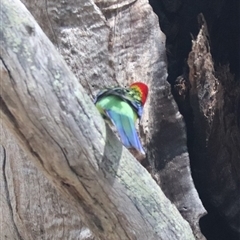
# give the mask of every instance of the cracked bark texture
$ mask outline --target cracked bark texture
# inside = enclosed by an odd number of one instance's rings
[[[0,130],[1,134],[1,148],[0,157],[1,171],[0,175],[1,191],[0,207],[1,211],[1,237],[4,239],[64,239],[81,239],[88,240],[95,239],[90,230],[83,225],[79,215],[75,210],[56,190],[48,180],[33,164],[17,144],[16,140],[1,120]]]
[[[206,212],[199,198],[192,180],[186,143],[185,125],[171,94],[170,86],[167,82],[167,66],[165,52],[165,37],[159,28],[158,21],[147,1],[140,0],[138,1],[81,1],[81,3],[74,1],[69,2],[47,1],[47,9],[37,1],[23,1],[27,6],[49,37],[55,44],[62,55],[89,95],[93,96],[100,88],[117,84],[124,86],[136,80],[144,81],[149,85],[150,95],[144,110],[144,115],[140,125],[140,132],[142,139],[148,151],[148,160],[156,171],[155,175],[159,180],[160,185],[167,197],[175,204],[182,215],[190,224],[197,239],[204,239],[199,228],[199,220]],[[45,8],[47,18],[47,22],[42,14]],[[86,14],[86,9],[90,9],[91,14]],[[37,3],[38,8],[34,7]]]
[[[105,124],[90,99],[85,93],[82,87],[30,15],[19,1],[4,1],[2,5],[3,26],[12,26],[1,29],[1,117],[3,121],[19,141],[24,150],[47,177],[75,209],[95,235],[101,239],[194,239],[190,226],[181,216],[174,205],[168,200],[148,173],[131,155],[121,144]],[[161,77],[162,81],[166,78],[166,70],[158,68],[165,66],[164,57],[164,41],[159,41],[161,34],[159,30],[153,30],[146,29],[140,24],[141,29],[145,30],[147,34],[152,33],[151,37],[145,38],[145,44],[149,41],[156,44],[154,53],[148,67],[154,72],[143,70],[138,72],[132,71],[127,75],[122,75],[121,71],[127,67],[118,61],[113,63],[111,57],[103,60],[109,62],[105,69],[105,62],[102,67],[97,59],[93,70],[78,76],[82,84],[87,84],[90,93],[94,91],[89,84],[94,76],[122,79],[133,80],[132,73],[137,73],[141,78],[145,77],[150,86],[156,81],[155,77]],[[90,34],[92,30],[106,31],[110,29],[111,15],[108,11],[110,6],[101,2],[96,2],[99,6],[103,4],[104,17],[98,7],[92,2],[84,2],[82,7],[75,9],[73,5],[69,8],[64,7],[71,16],[72,11],[80,18],[81,14],[93,11],[93,15],[87,15],[95,19],[97,24],[86,26],[84,33],[99,38],[98,34]],[[143,21],[157,21],[147,3],[139,1],[138,3],[147,5],[142,12],[155,18],[145,17]],[[141,59],[137,59],[128,67],[141,70],[144,57],[149,56],[149,52],[145,52]],[[67,48],[61,47],[65,42],[61,40],[58,44],[62,53],[67,60]],[[118,54],[113,58],[121,58],[121,49],[126,46],[116,44]],[[99,44],[100,58],[107,44]],[[6,152],[3,148],[3,170],[6,165]],[[121,2],[121,9],[125,10],[131,3]],[[94,54],[90,57],[86,55],[84,60],[94,60]],[[24,238],[22,231],[18,231],[20,238]],[[63,39],[68,36],[63,28]],[[107,14],[109,18],[109,24],[105,23]],[[89,49],[83,44],[87,54]],[[139,22],[135,21],[135,27],[137,28]],[[110,84],[107,80],[102,85]],[[45,229],[47,225],[39,224]],[[72,44],[68,40],[65,45]],[[112,47],[107,45],[109,52]],[[113,1],[112,9],[116,7]],[[63,19],[63,25],[68,22]],[[79,12],[84,7],[85,11]],[[93,43],[98,44],[97,40]]]

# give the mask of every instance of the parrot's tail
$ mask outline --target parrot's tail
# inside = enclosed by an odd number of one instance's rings
[[[134,148],[143,154],[145,154],[140,141],[135,127],[134,120],[123,114],[121,114],[111,110],[107,110],[105,111],[108,117],[109,117],[116,128],[120,137],[121,140],[124,146],[128,148]]]

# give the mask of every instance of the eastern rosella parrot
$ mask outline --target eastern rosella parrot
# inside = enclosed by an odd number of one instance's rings
[[[102,90],[98,93],[94,102],[97,108],[103,117],[105,119],[111,122],[116,128],[120,138],[124,146],[130,149],[132,148],[135,149],[145,155],[145,153],[139,139],[135,126],[136,121],[142,117],[143,107],[146,101],[148,93],[148,88],[146,84],[140,82],[136,82],[131,84],[129,88],[115,87]]]

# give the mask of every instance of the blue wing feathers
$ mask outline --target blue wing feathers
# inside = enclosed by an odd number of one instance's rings
[[[134,123],[133,119],[132,119],[126,115],[117,113],[117,112],[110,110],[105,110],[106,113],[111,120],[115,127],[116,127],[122,142],[127,148],[134,148],[141,152],[142,154],[146,154],[145,153],[140,142]]]

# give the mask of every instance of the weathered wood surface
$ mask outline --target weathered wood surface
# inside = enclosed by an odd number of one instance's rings
[[[1,226],[0,231],[1,239],[30,239],[34,240],[41,239],[66,239],[91,240],[95,238],[83,224],[78,213],[75,210],[56,190],[50,183],[46,177],[35,167],[26,154],[18,146],[14,137],[4,125],[1,120],[0,127],[1,138],[0,141],[1,146],[0,151],[0,180],[1,188],[0,207],[1,211],[0,216],[0,222]]]
[[[76,209],[95,235],[103,239],[194,239],[192,232],[187,222],[183,220],[181,216],[177,210],[164,195],[145,169],[139,164],[119,142],[109,129],[105,126],[103,121],[91,101],[50,42],[43,33],[34,20],[19,1],[7,1],[3,0],[1,11],[3,22],[1,32],[1,117],[19,140],[25,151],[29,153],[37,165],[49,178],[53,183]]]
[[[165,35],[159,30],[158,20],[146,0],[114,2],[102,1],[95,1],[96,5],[90,1],[81,1],[61,2],[54,0],[48,0],[47,8],[45,8],[45,2],[24,0],[25,3],[44,30],[55,44],[62,55],[89,95],[94,95],[100,88],[113,85],[117,83],[124,86],[134,81],[139,80],[146,82],[150,89],[150,94],[144,110],[143,118],[140,124],[140,131],[142,139],[148,151],[149,160],[156,171],[156,177],[159,178],[161,187],[168,198],[175,204],[182,215],[190,224],[197,239],[204,239],[199,228],[199,220],[206,212],[202,205],[192,180],[186,143],[185,125],[171,94],[170,86],[167,82],[167,65],[165,53]],[[86,9],[91,13],[86,15]],[[48,22],[42,15],[47,16]]]

